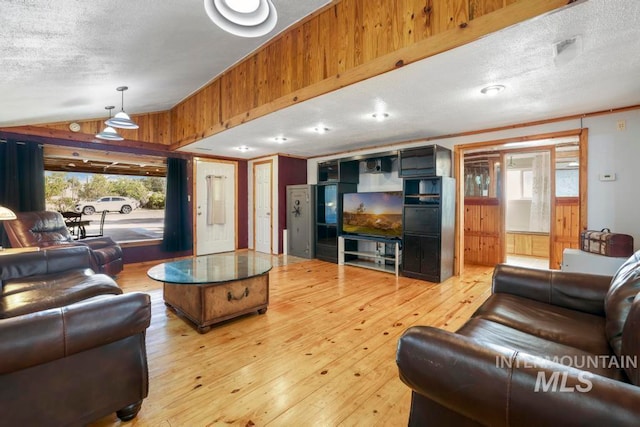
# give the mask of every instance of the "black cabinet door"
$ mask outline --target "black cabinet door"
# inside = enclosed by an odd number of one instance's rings
[[[427,234],[439,234],[441,229],[440,212],[439,206],[425,207],[415,207],[411,206],[404,209],[404,232]]]
[[[409,272],[420,273],[421,271],[422,256],[421,243],[421,236],[405,234],[404,236],[403,249],[403,271]]]
[[[435,165],[434,150],[434,146],[428,146],[415,149],[407,149],[400,152],[399,161],[399,176],[403,177],[428,176],[432,176],[436,175]]]
[[[420,272],[426,276],[439,281],[440,277],[440,238],[436,236],[420,236],[421,256],[421,268]]]
[[[405,234],[403,244],[403,271],[406,276],[424,279],[434,282],[440,282],[441,268],[440,245],[440,236],[432,236]]]

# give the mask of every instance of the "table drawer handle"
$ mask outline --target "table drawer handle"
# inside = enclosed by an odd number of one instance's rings
[[[249,296],[249,291],[248,287],[246,287],[243,293],[238,297],[234,296],[231,291],[228,291],[227,296],[228,301],[232,301],[233,300],[238,301],[244,298]]]

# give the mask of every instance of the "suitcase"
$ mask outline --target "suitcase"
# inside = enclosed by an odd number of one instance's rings
[[[588,230],[581,232],[580,239],[581,245],[580,247],[582,251],[611,257],[627,257],[633,255],[633,237],[629,235],[617,233],[612,233],[606,228],[599,231]]]

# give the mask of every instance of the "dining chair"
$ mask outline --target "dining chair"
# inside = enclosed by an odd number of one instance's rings
[[[108,212],[107,210],[103,210],[101,216],[99,227],[99,232],[96,234],[85,234],[84,238],[85,237],[101,237],[103,236],[104,224],[106,216]]]

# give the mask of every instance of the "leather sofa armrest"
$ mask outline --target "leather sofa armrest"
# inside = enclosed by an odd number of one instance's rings
[[[399,341],[396,359],[401,380],[415,392],[455,412],[484,425],[502,426],[507,425],[608,425],[627,426],[637,425],[637,409],[640,405],[640,389],[631,385],[553,362],[548,360],[431,327],[412,327],[405,332]]]
[[[612,277],[582,273],[568,272],[557,270],[538,269],[501,264],[494,269],[492,284],[492,293],[506,293],[543,302],[549,304],[597,315],[604,316],[604,300],[609,289]]]
[[[627,316],[621,336],[615,338],[621,340],[621,356],[635,360],[637,365],[637,361],[640,357],[640,334],[637,332],[640,331],[640,292],[635,297]],[[631,364],[624,365],[625,371],[631,382],[636,385],[640,385],[640,366],[632,366]]]
[[[51,309],[6,319],[0,320],[0,374],[11,372],[45,363],[93,348],[108,344],[138,333],[143,333],[150,324],[151,312],[150,296],[143,293],[136,292],[120,295],[99,296],[89,300],[59,308]]]
[[[81,243],[86,245],[93,250],[101,249],[106,247],[119,246],[112,238],[107,236],[101,237],[92,237],[79,240]]]

